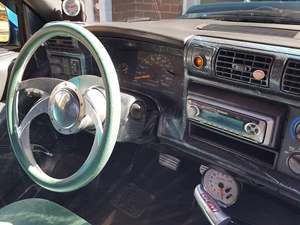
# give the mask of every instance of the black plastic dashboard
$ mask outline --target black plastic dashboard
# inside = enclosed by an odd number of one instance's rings
[[[144,96],[155,102],[160,111],[160,116],[157,133],[160,142],[154,144],[166,146],[163,149],[171,149],[174,154],[184,154],[200,159],[205,163],[219,166],[232,172],[247,182],[271,189],[300,202],[300,163],[298,159],[300,155],[300,141],[297,140],[296,127],[299,121],[300,110],[298,90],[298,81],[297,72],[300,68],[300,50],[291,48],[270,45],[200,36],[192,36],[181,45],[174,45],[174,40],[170,42],[165,38],[161,39],[157,36],[149,34],[150,39],[140,36],[116,34],[104,33],[99,38],[109,52],[117,70],[122,91]],[[188,110],[187,106],[188,96],[192,95],[196,96],[200,94],[210,97],[215,94],[215,101],[226,99],[228,105],[233,105],[232,96],[239,96],[239,103],[234,103],[234,109],[245,108],[250,112],[272,117],[277,121],[274,145],[261,145],[212,127],[197,123],[197,121],[188,119]],[[98,70],[93,70],[94,62],[85,51],[75,53],[75,57],[81,61],[78,65],[86,69],[80,73],[99,74]],[[220,57],[231,58],[231,64],[223,72],[224,77],[219,74],[217,63],[222,61]],[[283,86],[285,78],[293,65],[292,76],[296,77],[292,85]],[[206,64],[200,68],[194,67],[194,59],[197,55],[204,58]],[[252,73],[257,70],[262,70],[266,76],[259,80],[253,80]],[[67,53],[66,58],[71,57]],[[220,68],[225,66],[220,64]],[[72,49],[73,59],[74,53]]]
[[[274,180],[279,190],[284,190],[288,193],[293,193],[295,198],[299,200],[299,176],[294,171],[298,169],[297,162],[288,161],[297,154],[299,147],[299,141],[295,139],[295,135],[291,135],[294,131],[294,124],[300,112],[297,106],[299,97],[295,95],[282,90],[282,79],[287,61],[291,59],[296,59],[297,50],[247,43],[224,41],[211,38],[193,37],[186,45],[184,50],[127,39],[106,38],[102,39],[114,61],[120,76],[121,85],[124,89],[146,95],[154,100],[159,106],[161,113],[158,134],[161,142],[176,148],[180,152],[184,152],[198,157],[213,164],[217,164],[236,173],[247,177],[252,182],[262,185],[268,184],[273,188]],[[274,114],[280,112],[281,119],[277,127],[276,138],[277,145],[271,146],[262,146],[206,126],[200,126],[193,121],[192,124],[187,118],[187,96],[192,92],[202,92],[207,89],[213,92],[221,92],[220,97],[227,95],[237,95],[242,98],[241,105],[249,105],[250,109],[254,101],[256,107],[265,110],[264,114],[268,115],[272,109],[268,106],[277,106]],[[269,56],[272,60],[268,69],[265,85],[255,83],[252,85],[251,81],[242,82],[238,80],[215,76],[215,70],[216,58],[220,48],[252,55]],[[208,68],[203,68],[203,72],[193,65],[193,56],[196,48],[196,55],[206,54]],[[209,55],[207,48],[213,48],[213,54]],[[291,169],[291,164],[295,167]]]

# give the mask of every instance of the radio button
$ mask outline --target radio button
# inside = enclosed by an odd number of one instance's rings
[[[189,117],[196,117],[200,114],[200,110],[198,106],[194,105],[189,105],[188,108],[188,112],[187,112]]]
[[[244,128],[245,132],[249,135],[254,135],[256,136],[260,134],[261,130],[259,126],[256,124],[251,122],[246,124],[245,124]]]

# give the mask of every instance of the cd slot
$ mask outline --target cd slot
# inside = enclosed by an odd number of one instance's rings
[[[204,142],[213,146],[221,150],[229,151],[242,157],[255,162],[255,163],[259,163],[272,168],[275,164],[277,157],[277,152],[267,148],[246,142],[236,138],[234,138],[221,132],[206,127],[193,122],[189,122],[189,133],[188,137],[191,138],[200,144]]]

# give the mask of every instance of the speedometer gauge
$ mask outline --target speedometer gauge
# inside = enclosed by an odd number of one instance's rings
[[[168,56],[164,54],[156,53],[140,52],[138,56],[139,65],[138,65],[134,79],[134,81],[138,82],[142,82],[148,85],[150,85],[154,87],[159,87],[159,85],[163,87],[171,87],[174,85],[175,79],[175,74],[173,62]]]
[[[224,172],[219,171],[215,169],[210,169],[205,172],[205,173],[203,177],[202,184],[206,192],[207,192],[224,207],[228,207],[234,204],[237,200],[239,193],[239,186],[235,179],[230,175]]]
[[[71,17],[74,17],[78,15],[80,11],[81,7],[80,0],[64,0],[62,4],[62,7],[65,14]]]

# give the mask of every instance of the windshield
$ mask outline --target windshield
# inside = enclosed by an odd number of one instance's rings
[[[143,0],[139,1],[135,0],[108,0],[104,1],[96,0],[84,0],[86,4],[87,12],[92,13],[94,18],[93,21],[138,21],[170,19],[177,19],[181,18],[188,19],[212,19],[232,21],[267,23],[277,23],[300,24],[300,1],[254,1],[246,0],[242,1],[226,0],[221,1],[213,0]]]
[[[300,1],[253,1],[247,0],[249,1],[235,2],[222,2],[206,4],[196,4],[189,8],[183,16],[183,18],[193,19],[197,18],[206,19],[214,19],[228,21],[248,22],[269,23],[299,24],[300,24]]]

